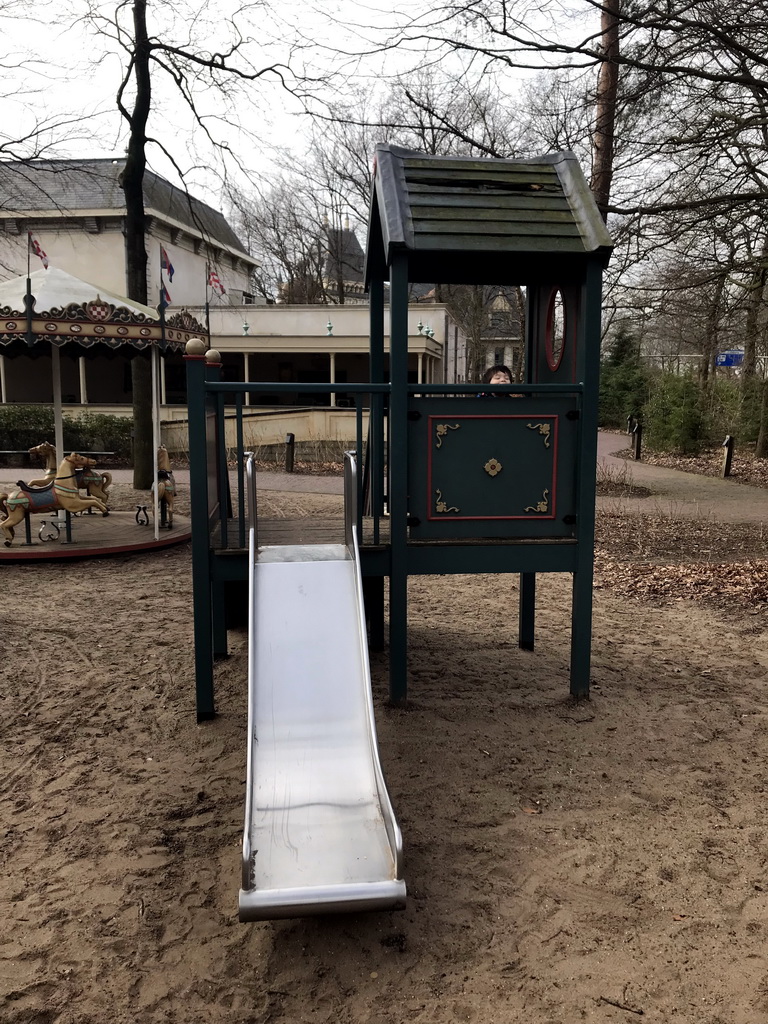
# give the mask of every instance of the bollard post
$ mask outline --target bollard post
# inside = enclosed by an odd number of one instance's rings
[[[735,442],[735,438],[731,435],[727,435],[722,445],[724,450],[723,455],[722,468],[721,475],[723,479],[730,475]]]
[[[632,415],[628,415],[626,422],[627,425],[626,434],[631,435],[633,431],[633,427],[634,419]]]
[[[642,430],[642,425],[638,422],[636,422],[632,432],[633,444],[633,457],[635,461],[641,461]]]
[[[285,437],[285,472],[294,472],[294,461],[295,435],[292,433],[287,433]]]

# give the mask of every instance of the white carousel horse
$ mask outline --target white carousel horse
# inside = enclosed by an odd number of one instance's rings
[[[112,475],[108,472],[101,471],[86,467],[77,471],[77,481],[79,489],[85,489],[89,497],[97,498],[106,505],[108,501],[108,490],[112,482]],[[30,487],[39,487],[49,485],[56,475],[57,464],[55,446],[46,441],[28,450],[30,455],[41,455],[45,459],[46,465],[45,477],[28,481],[25,486]]]
[[[161,445],[157,450],[157,456],[158,472],[156,485],[153,485],[153,491],[157,487],[158,502],[160,510],[160,525],[171,529],[173,525],[173,508],[175,492],[175,482],[171,468],[169,455],[165,446]]]
[[[5,508],[8,517],[0,523],[0,528],[5,534],[5,546],[10,546],[14,538],[14,527],[32,513],[50,512],[61,509],[75,513],[94,507],[104,515],[108,515],[108,509],[102,501],[96,498],[81,498],[78,492],[76,470],[95,465],[95,460],[73,453],[63,459],[51,483],[44,487],[32,488],[20,481],[17,489],[0,502]]]

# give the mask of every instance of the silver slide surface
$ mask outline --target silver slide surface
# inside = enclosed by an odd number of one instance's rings
[[[374,723],[361,582],[354,529],[348,518],[347,531],[351,544],[257,547],[252,527],[250,593],[248,770],[239,917],[246,921],[345,911],[397,909],[405,905],[405,884],[402,878],[402,842],[381,771]]]

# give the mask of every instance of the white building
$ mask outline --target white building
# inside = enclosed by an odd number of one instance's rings
[[[162,246],[174,269],[161,274],[171,299],[168,314],[183,307],[205,325],[208,299],[212,346],[222,351],[225,380],[359,383],[368,379],[368,305],[254,306],[251,276],[259,264],[245,249],[222,214],[148,171],[144,186],[149,306],[160,300]],[[39,256],[29,254],[28,234],[32,235],[52,266],[118,295],[126,292],[124,233],[126,210],[120,182],[123,159],[0,161],[0,279],[16,277],[41,268]],[[91,351],[61,353],[64,411],[130,412],[132,397],[128,353]],[[465,339],[443,305],[413,306],[410,316],[409,374],[413,382],[459,382],[467,376]],[[2,402],[49,404],[52,400],[50,358],[5,358],[0,347]],[[161,382],[164,419],[185,416],[185,372],[182,356],[169,354],[162,362]],[[264,395],[249,396],[253,405],[324,404],[328,396],[286,395],[277,398]],[[223,295],[207,287],[207,266],[214,268],[225,290]]]

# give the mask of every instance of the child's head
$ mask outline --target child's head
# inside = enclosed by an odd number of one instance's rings
[[[511,384],[513,381],[513,376],[509,368],[501,364],[497,364],[488,368],[483,375],[483,383],[506,384]]]

